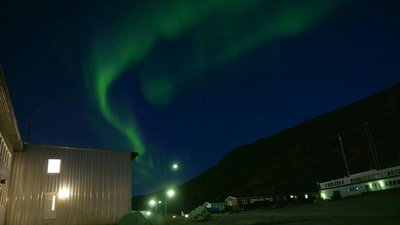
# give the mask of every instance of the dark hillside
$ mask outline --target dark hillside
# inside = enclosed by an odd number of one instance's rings
[[[382,92],[337,110],[328,113],[270,137],[261,139],[253,143],[245,145],[233,150],[224,157],[217,165],[180,187],[180,198],[183,204],[176,204],[176,208],[190,209],[206,201],[222,201],[229,195],[240,196],[290,192],[313,191],[317,190],[316,182],[329,180],[333,178],[343,177],[346,173],[338,141],[337,134],[341,133],[351,173],[368,170],[374,167],[366,135],[364,130],[363,123],[368,121],[382,167],[388,167],[400,164],[400,83]]]

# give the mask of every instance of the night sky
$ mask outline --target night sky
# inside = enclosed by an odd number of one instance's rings
[[[228,152],[234,148],[274,134],[320,115],[376,93],[400,81],[400,1],[278,0],[189,0],[102,1],[38,0],[34,1],[10,1],[0,5],[0,57],[22,137],[26,140],[29,121],[33,124],[29,143],[84,147],[140,152],[140,156],[133,164],[133,194],[138,195],[184,183],[213,166]],[[179,170],[173,171],[169,168],[174,161],[180,164]]]

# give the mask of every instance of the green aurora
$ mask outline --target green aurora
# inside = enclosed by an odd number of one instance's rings
[[[89,83],[98,108],[105,120],[126,137],[132,148],[143,156],[150,155],[143,140],[138,123],[135,119],[134,112],[141,109],[123,109],[129,112],[124,116],[116,114],[114,110],[118,106],[116,101],[109,96],[110,89],[117,80],[130,68],[142,68],[137,75],[143,98],[149,103],[157,107],[165,106],[171,103],[175,96],[186,91],[191,82],[211,82],[207,74],[208,68],[222,65],[237,58],[242,54],[248,52],[277,39],[290,38],[303,33],[329,15],[339,6],[342,1],[324,1],[316,0],[300,1],[278,0],[267,1],[247,0],[214,0],[192,1],[172,0],[147,3],[131,10],[127,6],[125,12],[112,18],[113,27],[104,26],[100,36],[94,38],[91,53],[91,69]],[[174,62],[171,70],[164,71],[161,66],[164,61],[171,61],[173,55],[164,53],[155,47],[162,41],[178,47],[176,51],[184,56],[185,63]],[[151,157],[141,157],[138,161],[147,168],[153,167]],[[190,44],[188,48],[179,48],[180,40],[190,38]],[[155,61],[150,60],[155,54],[162,55]]]

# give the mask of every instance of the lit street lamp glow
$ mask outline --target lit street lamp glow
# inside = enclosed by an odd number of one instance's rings
[[[168,198],[172,198],[175,194],[175,191],[171,189],[166,192],[168,193],[166,193]]]
[[[166,214],[164,214],[166,217],[167,213],[167,197],[168,198],[172,198],[175,194],[175,191],[173,189],[169,189],[166,193],[166,197],[164,203],[165,208],[164,213]]]
[[[157,202],[153,199],[148,202],[148,203],[150,207],[154,207],[156,203]]]

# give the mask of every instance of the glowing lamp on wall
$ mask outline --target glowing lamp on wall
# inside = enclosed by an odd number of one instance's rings
[[[322,199],[325,200],[327,199],[327,197],[325,193],[322,193],[320,194]]]
[[[68,188],[63,188],[59,190],[58,194],[58,198],[61,199],[65,199],[69,198],[70,192]]]

